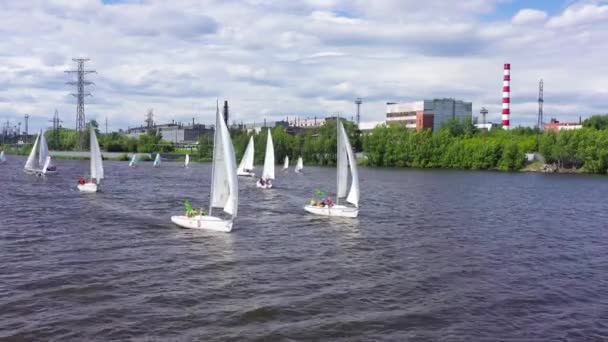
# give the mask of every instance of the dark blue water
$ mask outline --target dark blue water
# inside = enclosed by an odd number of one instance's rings
[[[253,179],[240,179],[240,214],[231,234],[179,229],[170,222],[170,216],[182,212],[184,198],[190,198],[195,206],[208,206],[209,164],[193,164],[188,170],[173,162],[156,169],[149,162],[130,169],[125,162],[105,162],[106,176],[101,194],[81,194],[75,190],[75,179],[89,167],[86,161],[59,161],[60,175],[40,179],[23,173],[24,158],[9,156],[8,164],[0,164],[0,341],[110,341],[114,340],[157,341],[292,341],[297,340],[390,341],[608,341],[608,177],[479,172],[360,169],[362,195],[359,219],[329,219],[310,216],[302,208],[317,187],[333,193],[335,186],[334,169],[307,167],[303,175],[277,172],[276,188],[267,192],[255,188]]]

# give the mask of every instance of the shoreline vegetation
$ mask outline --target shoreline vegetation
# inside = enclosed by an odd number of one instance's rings
[[[595,115],[584,121],[582,129],[544,132],[530,128],[517,128],[509,130],[495,129],[489,132],[477,130],[470,119],[448,121],[436,133],[429,130],[418,132],[396,125],[381,125],[368,132],[362,133],[353,122],[345,121],[345,127],[354,149],[361,156],[357,159],[359,166],[382,167],[512,171],[554,173],[579,173],[606,174],[608,170],[608,115]],[[173,161],[183,161],[187,152],[193,162],[210,162],[212,158],[213,135],[202,136],[195,147],[180,148],[162,138],[153,130],[135,139],[119,133],[98,134],[103,151],[123,154],[104,159],[111,160],[128,161],[131,153],[142,153],[140,161],[152,160],[147,154],[164,153]],[[323,127],[305,130],[294,135],[287,133],[284,127],[272,127],[276,160],[282,161],[288,155],[293,161],[302,156],[306,165],[331,166],[336,164],[336,122],[329,119]],[[257,166],[263,163],[267,129],[263,129],[258,133],[248,133],[242,130],[230,130],[238,163],[241,158],[249,139],[253,134],[255,145],[254,159]],[[77,140],[76,130],[61,129],[56,141],[51,130],[46,133],[50,150],[74,151]],[[31,147],[19,149],[6,148],[6,154],[27,155]],[[55,159],[88,159],[88,156],[55,155]],[[534,155],[533,160],[527,161],[526,154]]]

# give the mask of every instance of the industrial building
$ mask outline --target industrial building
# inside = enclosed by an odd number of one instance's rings
[[[141,135],[146,134],[152,130],[156,130],[157,134],[161,135],[164,140],[179,144],[190,143],[194,143],[199,140],[200,137],[204,135],[213,135],[213,127],[202,124],[182,125],[184,124],[172,122],[173,123],[147,126],[142,126],[128,129],[126,134],[130,137],[137,138]]]
[[[408,128],[419,130],[428,129],[438,130],[444,122],[454,119],[470,119],[472,115],[472,103],[453,99],[433,99],[406,103],[395,103],[391,102],[387,103],[386,116],[386,120],[387,124],[394,123],[399,123]]]
[[[564,130],[571,130],[580,129],[584,126],[582,126],[582,122],[570,122],[561,122],[554,118],[552,118],[549,123],[545,123],[544,126],[544,130],[547,131],[552,131],[556,133],[559,131]]]

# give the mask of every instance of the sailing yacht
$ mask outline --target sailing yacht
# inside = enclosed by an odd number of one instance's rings
[[[259,188],[268,189],[272,188],[272,182],[275,178],[275,163],[274,148],[270,129],[268,129],[268,135],[266,148],[265,155],[264,166],[262,174],[261,179],[256,182],[256,186]]]
[[[254,141],[253,136],[251,136],[243,156],[237,170],[237,175],[240,176],[254,177],[255,173],[253,172],[254,166]]]
[[[40,130],[37,136],[31,151],[24,167],[24,171],[27,173],[42,175],[53,174],[57,174],[57,169],[52,163],[47,144],[44,134],[42,130]]]
[[[295,168],[295,172],[298,173],[302,172],[303,168],[303,160],[301,156],[300,156],[297,161],[297,163]]]
[[[94,128],[91,124],[90,131],[90,179],[85,181],[83,178],[80,179],[77,188],[82,192],[90,193],[94,193],[98,191],[98,186],[100,182],[104,177],[104,173],[102,157],[99,145]]]
[[[184,228],[199,229],[205,229],[223,232],[231,232],[233,225],[233,220],[237,216],[238,202],[238,184],[236,170],[236,162],[233,147],[228,129],[219,111],[219,106],[216,110],[216,121],[214,137],[214,146],[212,168],[212,180],[210,194],[209,215],[203,215],[201,213],[192,215],[172,216],[171,221],[177,225]],[[213,208],[222,208],[225,213],[232,216],[228,219],[223,219],[219,217],[212,216]]]
[[[161,160],[160,155],[161,154],[157,153],[154,161],[153,164],[154,167],[160,167],[161,164]]]
[[[0,151],[0,163],[2,163],[6,162],[5,152],[4,151]]]
[[[189,154],[186,154],[184,165],[185,168],[187,168],[190,162],[190,159]]]
[[[129,163],[129,166],[132,167],[136,165],[138,160],[138,157],[136,153],[135,152],[132,156],[132,157]]]
[[[306,205],[304,208],[306,211],[316,215],[326,216],[355,218],[358,217],[360,192],[357,167],[352,148],[342,122],[338,118],[337,123],[337,187],[336,204],[329,203],[310,205]],[[339,199],[346,197],[346,201],[354,205],[354,207],[339,204]],[[347,196],[347,186],[349,170],[349,165],[351,176],[351,186]]]
[[[283,170],[288,170],[289,166],[289,157],[287,156],[285,156]]]

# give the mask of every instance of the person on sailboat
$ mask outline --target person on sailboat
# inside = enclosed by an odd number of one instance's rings
[[[78,184],[83,185],[86,183],[85,179],[81,176],[80,178],[79,176],[78,183]]]
[[[260,184],[260,185],[264,186],[266,183],[264,179],[265,178],[260,178],[259,182]]]

